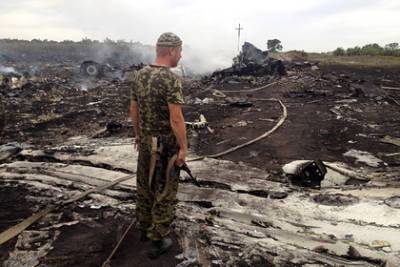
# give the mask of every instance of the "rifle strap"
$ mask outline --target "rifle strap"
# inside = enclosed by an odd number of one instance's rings
[[[168,195],[170,187],[170,179],[171,173],[173,168],[175,168],[175,163],[177,159],[178,155],[176,154],[169,159],[167,167],[165,181],[165,185],[163,191],[159,194],[157,196],[157,201],[159,202]]]

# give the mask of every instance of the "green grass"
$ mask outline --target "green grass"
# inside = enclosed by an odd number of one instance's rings
[[[314,61],[318,61],[322,64],[333,65],[331,64],[346,65],[362,66],[373,67],[400,67],[400,57],[386,56],[338,56],[323,54],[314,53],[310,53],[308,56],[309,60]]]
[[[400,67],[400,57],[386,56],[335,56],[331,54],[323,53],[307,53],[300,51],[287,51],[289,52],[277,53],[271,53],[271,56],[278,59],[298,61],[317,61],[324,65],[347,65],[364,67]]]

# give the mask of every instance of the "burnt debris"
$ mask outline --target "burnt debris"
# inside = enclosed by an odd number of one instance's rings
[[[90,78],[102,78],[108,76],[114,78],[122,78],[124,73],[129,72],[135,71],[139,70],[145,66],[141,61],[139,64],[134,64],[127,66],[117,64],[113,65],[100,63],[90,60],[87,60],[81,63],[80,69],[80,73],[83,77]]]
[[[98,78],[104,76],[104,72],[106,68],[107,70],[107,65],[101,64],[94,61],[89,60],[83,62],[80,67],[80,73],[85,76],[88,77],[94,77]]]
[[[197,262],[201,265],[230,266],[265,266],[319,265],[376,266],[385,261],[399,262],[398,224],[400,201],[398,193],[400,157],[398,148],[400,144],[399,112],[400,82],[397,68],[373,69],[318,64],[308,59],[290,59],[287,53],[280,55],[285,61],[287,75],[280,77],[279,64],[267,54],[248,43],[230,71],[218,73],[226,78],[205,81],[183,78],[185,100],[184,111],[193,156],[215,155],[251,141],[260,134],[270,131],[282,118],[281,108],[270,99],[279,99],[287,106],[288,118],[278,130],[268,137],[233,153],[226,154],[219,160],[210,158],[188,163],[201,187],[196,187],[183,172],[174,231],[182,244],[181,266],[188,266],[187,262]],[[16,63],[2,61],[4,67],[0,74],[0,128],[4,124],[0,139],[0,173],[3,202],[3,230],[16,224],[41,207],[118,177],[135,172],[137,158],[132,146],[132,124],[128,116],[130,97],[129,74],[143,66],[107,62],[89,55],[79,55],[79,61],[47,62],[40,61],[33,64],[12,54]],[[60,266],[97,266],[111,249],[134,215],[135,188],[125,182],[101,194],[93,194],[76,208],[52,214],[0,250],[0,265],[24,261],[25,265],[34,266],[25,259],[33,259],[43,265]],[[133,256],[131,242],[127,242],[129,249],[122,247],[116,260],[126,260],[127,265],[151,266],[131,263],[140,260],[140,245]],[[87,65],[94,78],[83,77],[79,68],[82,58],[94,61]],[[96,77],[98,64],[109,64],[114,70],[104,69],[104,77]],[[287,181],[290,174],[304,187],[297,187]],[[15,201],[18,194],[26,196],[28,203]],[[309,159],[324,159],[323,165]],[[286,165],[297,167],[290,172]],[[130,235],[127,240],[135,240],[136,236]],[[116,261],[111,265],[126,266]]]
[[[232,67],[219,71],[214,72],[211,76],[217,79],[223,79],[224,77],[237,75],[238,76],[246,75],[261,76],[269,75],[278,76],[282,76],[286,74],[285,66],[281,60],[277,60],[269,57],[268,51],[263,51],[259,49],[249,42],[245,42],[242,47],[242,51],[238,56],[233,59],[234,63],[233,63]]]

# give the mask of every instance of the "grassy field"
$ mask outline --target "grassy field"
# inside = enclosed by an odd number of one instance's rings
[[[308,60],[309,61],[317,61],[321,64],[332,65],[351,65],[355,66],[376,67],[400,67],[400,57],[384,56],[335,56],[330,54],[324,53],[309,53],[297,51],[288,51],[290,52],[276,53],[272,53],[271,56],[275,58],[287,60],[300,61]]]
[[[330,64],[353,65],[360,66],[381,67],[400,67],[400,57],[386,56],[339,56],[329,55],[323,54],[313,53],[309,55],[309,60],[322,62],[320,63],[325,64]]]

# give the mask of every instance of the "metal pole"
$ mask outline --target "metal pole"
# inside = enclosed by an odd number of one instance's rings
[[[238,28],[235,29],[238,31],[238,42],[237,47],[238,45],[238,54],[240,54],[240,33],[242,29],[243,31],[243,29],[240,24],[240,22]]]

